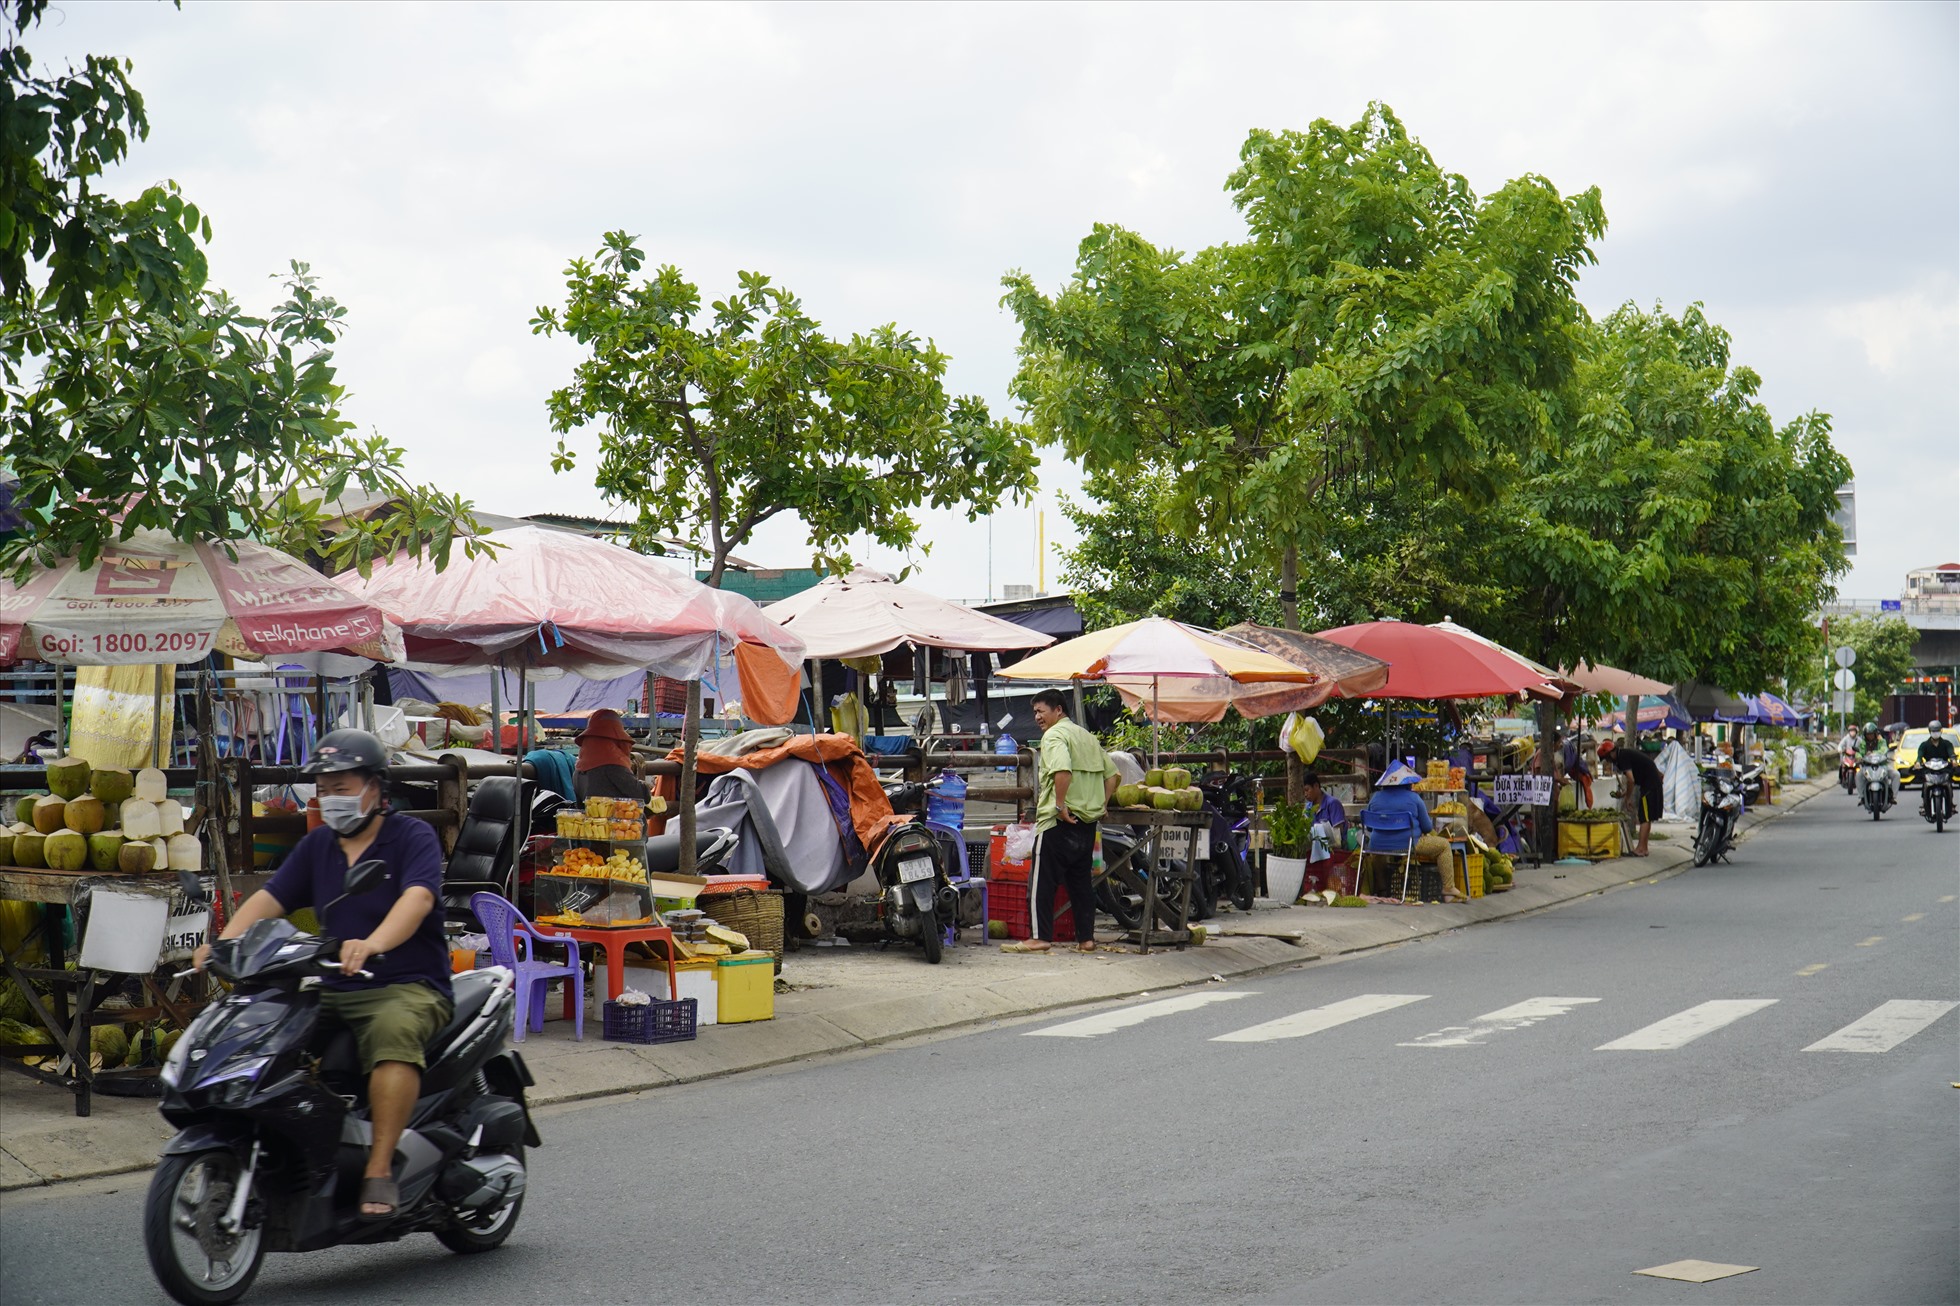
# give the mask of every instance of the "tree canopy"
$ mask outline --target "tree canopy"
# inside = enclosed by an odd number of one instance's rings
[[[893,549],[913,546],[919,526],[910,511],[924,505],[981,514],[1034,488],[1035,454],[1017,427],[992,420],[982,400],[945,393],[946,354],[893,324],[843,340],[827,335],[794,295],[757,272],[741,272],[737,291],[703,309],[700,291],[672,265],[641,278],[645,255],[626,232],[608,232],[595,258],[569,264],[565,309],[539,308],[532,327],[542,335],[565,334],[587,348],[569,384],[550,395],[551,427],[562,435],[596,426],[600,448],[595,483],[612,499],[636,509],[638,544],[677,532],[702,541],[710,556],[709,583],[718,585],[728,556],[763,523],[787,511],[803,520],[819,565],[846,568],[848,539],[862,533]],[[552,465],[561,472],[574,466],[575,456],[561,438]]]
[[[1003,281],[1024,336],[1012,393],[1028,410],[1036,436],[1091,467],[1163,469],[1172,476],[1163,504],[1166,527],[1229,534],[1280,564],[1283,607],[1291,616],[1296,551],[1320,526],[1327,488],[1360,478],[1420,477],[1430,484],[1482,486],[1494,456],[1542,441],[1555,425],[1555,395],[1574,367],[1577,330],[1585,320],[1572,288],[1606,222],[1595,190],[1566,199],[1542,178],[1521,177],[1480,201],[1463,178],[1443,170],[1386,105],[1372,105],[1362,120],[1346,128],[1321,119],[1305,132],[1252,132],[1226,185],[1247,221],[1248,239],[1184,256],[1115,226],[1097,226],[1080,245],[1074,277],[1052,298],[1017,271]]]
[[[357,437],[342,416],[332,350],[346,315],[299,262],[284,279],[284,300],[270,315],[255,316],[206,282],[210,219],[166,181],[125,202],[100,191],[98,179],[148,133],[148,117],[126,61],[97,56],[52,78],[37,72],[23,35],[43,14],[43,0],[20,0],[6,11],[5,49],[0,51],[0,466],[18,481],[14,497],[22,534],[0,547],[0,566],[18,576],[72,554],[86,566],[112,541],[151,527],[185,539],[254,536],[293,551],[364,569],[370,560],[402,548],[446,562],[452,541],[474,527],[466,501],[409,483],[398,450],[380,436]],[[343,522],[334,507],[351,485],[386,507]]]
[[[1820,631],[1801,675],[1792,679],[1809,691],[1813,700],[1827,702],[1832,688],[1826,674],[1838,670],[1834,661],[1827,661],[1827,652],[1846,645],[1856,651],[1853,717],[1859,722],[1879,719],[1886,696],[1896,691],[1913,671],[1917,630],[1901,616],[1837,616],[1830,621],[1827,641]]]

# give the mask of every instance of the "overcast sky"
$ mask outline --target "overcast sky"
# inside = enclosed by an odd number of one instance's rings
[[[1777,420],[1823,409],[1857,472],[1860,549],[1845,595],[1893,596],[1908,568],[1960,557],[1960,57],[1955,6],[1201,5],[598,5],[71,3],[28,37],[43,65],[94,52],[130,57],[154,125],[118,186],[173,177],[214,220],[213,280],[260,307],[288,258],[308,260],[350,313],[339,357],[352,419],[405,447],[412,472],[503,514],[604,510],[587,470],[551,475],[544,396],[567,379],[577,347],[529,334],[534,308],[561,302],[563,265],[621,226],[718,298],[742,268],[769,273],[838,334],[896,320],[952,354],[951,385],[1005,411],[1017,331],[998,303],[1000,274],[1021,267],[1052,290],[1093,222],[1113,221],[1186,251],[1242,234],[1221,186],[1247,130],[1356,120],[1372,98],[1389,102],[1440,161],[1483,193],[1530,171],[1568,192],[1599,184],[1612,225],[1580,293],[1597,315],[1628,299],[1678,310],[1697,299],[1731,332]],[[1035,582],[1034,514],[1044,508],[1050,542],[1067,537],[1054,497],[1079,478],[1051,456],[1036,505],[997,514],[992,529],[992,586]],[[987,596],[989,527],[933,513],[920,582],[953,598]],[[801,530],[781,522],[740,552],[773,566],[808,563]]]

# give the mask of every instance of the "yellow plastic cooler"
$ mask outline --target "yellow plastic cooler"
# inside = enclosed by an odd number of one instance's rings
[[[766,951],[724,957],[718,960],[716,975],[718,990],[717,1023],[727,1024],[773,1019],[774,975],[774,958]]]

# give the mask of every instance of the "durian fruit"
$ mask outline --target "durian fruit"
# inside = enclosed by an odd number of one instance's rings
[[[124,835],[114,831],[93,833],[88,836],[89,864],[94,871],[111,874],[120,868],[120,852],[125,842]]]
[[[104,828],[106,813],[103,802],[91,794],[85,794],[68,802],[63,813],[63,822],[68,829],[86,836],[96,834]]]
[[[168,838],[166,850],[166,867],[172,871],[181,870],[196,872],[201,871],[202,845],[196,836],[180,833]]]
[[[77,832],[65,829],[46,836],[42,853],[49,869],[71,871],[82,870],[88,863],[88,842],[86,837]]]
[[[145,768],[137,773],[134,783],[135,796],[153,803],[161,802],[168,797],[167,787],[167,777],[163,771],[153,768]]]
[[[184,813],[180,804],[174,799],[166,798],[155,805],[159,818],[159,833],[166,838],[184,833]]]
[[[106,809],[115,810],[134,793],[134,780],[130,771],[119,769],[98,769],[93,772],[90,783],[90,792],[104,803]]]
[[[158,804],[133,796],[123,803],[120,810],[120,826],[126,838],[145,840],[157,838],[161,833],[161,827]]]
[[[151,843],[144,841],[125,841],[118,850],[118,869],[125,874],[138,875],[148,873],[157,867],[155,851]]]
[[[50,794],[38,799],[32,811],[32,823],[36,831],[44,835],[52,834],[64,828],[64,816],[67,803],[63,798]]]
[[[87,761],[66,754],[47,765],[47,782],[51,793],[65,800],[73,799],[88,791],[91,777],[91,769]]]

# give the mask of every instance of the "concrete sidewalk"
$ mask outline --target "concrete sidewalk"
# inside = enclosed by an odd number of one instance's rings
[[[538,1081],[531,1100],[537,1106],[650,1090],[988,1022],[1258,973],[1514,917],[1689,869],[1691,827],[1672,824],[1649,858],[1519,869],[1514,890],[1461,904],[1349,909],[1294,907],[1262,902],[1254,913],[1228,912],[1208,923],[1213,931],[1204,946],[1175,950],[1005,955],[992,943],[949,948],[939,966],[927,966],[914,947],[805,949],[790,955],[779,986],[775,1020],[705,1029],[691,1042],[645,1046],[602,1042],[596,1003],[590,1003],[584,1040],[573,1041],[568,1021],[553,1021],[520,1046]],[[0,1190],[151,1168],[169,1131],[150,1100],[96,1097],[91,1118],[74,1118],[71,1097],[15,1075],[0,1075]],[[1745,816],[1745,838],[1758,827],[1836,785],[1820,781],[1788,788],[1779,804]],[[664,972],[647,971],[637,985],[652,992],[664,987]]]

